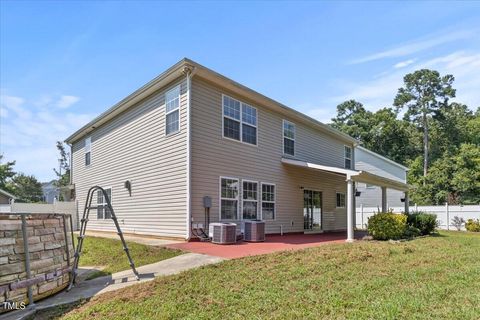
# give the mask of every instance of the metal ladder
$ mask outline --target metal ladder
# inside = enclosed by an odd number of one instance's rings
[[[90,209],[97,209],[102,207],[109,211],[111,218],[114,222],[119,236],[121,240],[124,250],[128,258],[130,266],[132,270],[135,275],[136,280],[139,280],[139,275],[136,269],[123,235],[118,222],[109,198],[105,190],[101,187],[97,186],[93,186],[88,191],[84,209],[78,238],[78,242],[74,256],[74,260],[71,272],[70,282],[67,291],[69,291],[73,286],[76,280],[76,277],[78,273],[78,266],[80,257],[82,252],[83,242],[85,235],[87,224],[89,220]],[[92,206],[92,202],[94,195],[96,191],[101,191],[105,200],[106,200],[107,206]]]

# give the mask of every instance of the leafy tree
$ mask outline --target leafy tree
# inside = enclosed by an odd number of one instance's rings
[[[445,152],[442,157],[433,162],[426,177],[418,176],[421,161],[417,161],[411,164],[410,169],[409,176],[412,180],[413,189],[412,200],[419,204],[435,204],[439,205],[447,202],[450,204],[474,204],[480,202],[480,147],[472,144],[463,144],[458,148],[454,148]]]
[[[3,156],[4,155],[0,154],[0,189],[3,189],[10,192],[13,190],[10,190],[7,184],[8,182],[15,174],[13,167],[15,165],[15,161],[8,161],[4,163],[2,163]]]
[[[386,108],[381,109],[374,113],[366,110],[362,104],[354,100],[348,100],[337,106],[337,116],[332,119],[332,126],[340,130],[361,141],[365,147],[386,157],[403,164],[406,164],[407,160],[415,158],[418,151],[418,143],[409,143],[416,138],[417,133],[414,127],[406,121],[398,120],[396,112],[392,109]]]
[[[458,194],[460,203],[465,204],[475,204],[480,203],[480,146],[472,144],[462,144],[453,157],[454,168],[455,172],[452,181],[454,188]]]
[[[466,129],[468,133],[468,141],[466,142],[473,144],[478,145],[476,146],[480,145],[480,107],[478,107],[476,112],[474,116],[468,121],[466,125]]]
[[[67,153],[65,149],[65,145],[61,142],[57,140],[56,146],[60,156],[59,161],[59,169],[53,169],[57,177],[55,184],[57,187],[61,187],[66,186],[70,184],[70,172],[69,153]]]
[[[444,152],[458,147],[463,143],[471,142],[471,135],[469,125],[470,121],[474,119],[474,114],[466,105],[458,103],[452,103],[447,105],[442,105],[439,109],[437,113],[433,118],[431,124],[431,140],[435,142],[430,144],[431,153],[429,158],[433,161],[438,158],[442,157]]]
[[[455,97],[455,90],[452,86],[454,79],[453,75],[448,75],[441,77],[437,71],[426,69],[422,69],[409,74],[404,77],[404,87],[400,88],[394,100],[394,105],[399,109],[407,107],[407,111],[405,112],[404,119],[408,121],[413,121],[423,132],[423,175],[426,177],[429,163],[429,126],[432,116],[436,114],[442,105],[447,105],[449,97]]]
[[[42,184],[32,175],[26,175],[22,173],[18,173],[7,184],[10,190],[12,190],[14,195],[18,197],[19,201],[30,202],[42,202],[43,198]]]
[[[371,117],[372,113],[364,108],[363,104],[354,100],[349,100],[342,103],[337,106],[337,116],[332,119],[332,126],[342,131],[359,140],[364,141],[369,141],[369,120]]]

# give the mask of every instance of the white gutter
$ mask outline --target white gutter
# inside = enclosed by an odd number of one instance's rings
[[[187,183],[186,191],[187,203],[186,228],[186,241],[190,240],[191,236],[191,221],[192,217],[191,208],[191,86],[192,66],[185,66],[183,71],[186,75],[187,89],[187,105],[186,109],[187,129],[186,137],[187,141],[187,177],[186,175]]]

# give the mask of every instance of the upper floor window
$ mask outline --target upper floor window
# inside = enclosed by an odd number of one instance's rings
[[[255,145],[257,144],[257,109],[245,103],[224,95],[223,98],[223,135],[224,137],[236,140]]]
[[[178,132],[180,128],[179,124],[180,124],[179,112],[180,106],[180,85],[165,93],[165,103],[166,109],[165,113],[166,135],[172,134]]]
[[[294,156],[295,154],[295,124],[286,120],[283,120],[283,153],[285,154]]]
[[[97,190],[97,219],[107,219],[111,218],[111,214],[110,209],[109,209],[107,200],[101,190]],[[110,188],[104,188],[105,191],[110,202],[111,204],[112,198],[112,189]]]
[[[352,148],[348,146],[344,146],[344,167],[347,169],[351,169],[352,167]]]
[[[85,145],[84,149],[85,155],[85,165],[88,166],[91,164],[91,137],[89,137],[85,139]]]

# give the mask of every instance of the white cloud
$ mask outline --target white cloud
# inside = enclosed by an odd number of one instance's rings
[[[403,68],[414,63],[417,60],[415,59],[410,59],[408,60],[402,61],[394,65],[395,70],[396,69]]]
[[[410,55],[419,52],[444,44],[473,37],[479,31],[475,30],[464,30],[454,32],[431,35],[403,44],[393,48],[376,53],[351,61],[351,64],[356,64],[374,61],[379,59],[399,57]]]
[[[32,101],[19,97],[11,96],[4,94],[0,96],[1,108],[7,110],[9,117],[3,117],[3,110],[0,126],[0,153],[4,154],[6,160],[16,160],[15,170],[18,171],[33,174],[41,181],[47,181],[54,178],[53,168],[58,166],[58,153],[56,149],[56,141],[62,141],[70,134],[93,118],[93,114],[81,114],[47,107],[52,105],[49,101],[46,105],[38,101]]]
[[[332,118],[335,117],[336,111],[335,109],[330,107],[326,108],[316,107],[310,108],[312,107],[306,107],[308,108],[303,107],[302,110],[307,110],[306,113],[309,116],[323,123],[330,123]]]
[[[474,52],[457,51],[449,54],[425,61],[413,63],[406,67],[401,69],[396,69],[383,73],[381,76],[370,81],[358,83],[345,83],[346,93],[329,99],[329,104],[337,104],[349,99],[355,99],[363,103],[371,110],[377,110],[382,107],[391,106],[398,89],[403,85],[403,78],[405,74],[409,73],[422,68],[427,68],[439,71],[441,75],[450,74],[455,75],[455,81],[453,85],[457,90],[455,101],[467,104],[471,108],[475,108],[480,105],[480,53]]]
[[[62,95],[58,101],[57,101],[56,105],[58,108],[65,109],[69,107],[79,101],[80,99],[79,97],[68,95]]]

